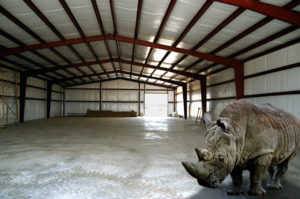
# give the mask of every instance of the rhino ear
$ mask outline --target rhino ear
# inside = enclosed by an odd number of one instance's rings
[[[226,122],[224,122],[219,119],[216,121],[217,124],[224,132],[229,134],[228,129],[225,123]]]

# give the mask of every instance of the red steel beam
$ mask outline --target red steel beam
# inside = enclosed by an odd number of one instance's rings
[[[147,82],[139,80],[129,79],[131,78],[120,77],[116,77],[118,78],[113,78],[109,79],[99,80],[88,82],[82,83],[78,83],[70,85],[67,86],[69,87],[81,85],[94,83],[103,82],[117,80],[122,79],[120,80],[125,80],[134,82],[147,84],[150,85],[159,86],[161,87],[175,89],[176,87],[171,86],[167,86],[160,84]]]
[[[138,3],[138,5],[136,17],[136,21],[135,28],[134,39],[135,41],[138,37],[139,28],[140,22],[141,12],[142,8],[143,0],[139,0]],[[131,62],[134,62],[135,47],[135,43],[133,43],[133,47],[132,51]],[[130,67],[130,72],[132,72],[132,63]],[[131,79],[131,74],[130,77]]]
[[[215,54],[226,48],[239,40],[243,38],[247,35],[251,33],[265,25],[273,20],[273,18],[269,17],[265,17],[265,18],[261,20],[252,26],[248,28],[236,36],[231,39],[214,50],[209,53],[211,54]],[[292,1],[285,5],[283,8],[288,9],[292,9],[300,4],[300,1],[298,0],[292,0]],[[211,65],[210,66],[203,68],[196,72],[198,73],[203,72],[207,70]],[[216,65],[214,64],[213,64],[214,66]]]
[[[90,74],[81,76],[73,77],[66,78],[53,81],[53,83],[58,83],[72,80],[78,78],[83,78],[88,76],[91,77],[97,75],[104,75],[105,73],[101,72],[103,73]],[[167,79],[163,79],[163,78],[161,79],[157,77],[150,77],[151,79],[156,79],[162,81],[167,82],[171,84],[179,85],[179,86],[183,84],[182,82],[179,82]],[[139,74],[137,73],[135,73],[123,71],[122,72],[122,73],[135,76],[139,76]],[[148,77],[150,76],[142,75],[141,76],[141,77],[148,78],[150,78]],[[110,73],[114,73],[114,71],[108,71],[107,73],[112,74]],[[117,71],[117,72],[121,72],[122,71]]]
[[[199,42],[192,48],[190,49],[192,50],[196,50],[206,43],[209,40],[225,27],[235,19],[247,9],[241,8],[239,8],[228,17],[212,31]],[[196,61],[184,69],[184,71],[187,71],[189,69],[202,61],[202,59]],[[187,55],[183,55],[175,64],[173,64],[171,68],[173,68],[187,57]],[[161,77],[165,75],[164,73]]]
[[[182,40],[190,30],[195,24],[203,15],[212,4],[213,2],[213,0],[207,0],[190,22],[181,34],[177,40],[173,43],[172,47],[176,47]],[[159,67],[168,56],[170,53],[170,51],[168,51],[164,56],[160,62],[159,63],[158,65]],[[151,77],[154,74],[155,70],[151,73]]]
[[[166,24],[173,9],[176,3],[176,0],[171,0],[166,12],[161,23],[157,33],[153,41],[153,43],[157,43],[160,36],[163,31]],[[153,48],[150,48],[150,49],[147,55],[144,63],[147,64],[150,56],[152,52]],[[143,67],[140,73],[141,74],[142,74],[144,69]]]
[[[83,39],[84,38],[86,37],[78,22],[77,21],[69,7],[65,1],[66,0],[59,0],[60,3],[70,19],[77,30]],[[94,56],[97,61],[98,57],[90,43],[86,43],[87,46],[92,55]],[[104,67],[101,64],[101,67],[104,72],[106,71]],[[95,71],[90,67],[90,68],[95,74]],[[97,77],[101,79],[101,77],[99,76]]]
[[[62,40],[67,40],[64,37],[55,27],[47,18],[36,6],[31,0],[24,0],[24,1],[35,13],[52,31],[56,34],[56,36]],[[68,46],[71,51],[80,59],[81,59],[81,61],[85,62],[84,58],[81,56],[79,54],[74,48],[73,46]],[[95,71],[90,67],[92,66],[87,66],[91,71],[95,73]],[[82,73],[85,74],[82,70],[78,70]]]
[[[271,17],[275,19],[281,20],[285,22],[289,23],[293,25],[300,26],[300,13],[296,11],[288,10],[288,9],[269,4],[261,2],[254,0],[244,0],[240,1],[234,0],[216,0],[216,1],[245,8]]]
[[[298,27],[292,25],[266,38],[251,45],[243,49],[242,49],[235,53],[234,53],[227,57],[229,58],[233,58],[250,51],[269,42],[285,35],[289,33],[298,29]],[[207,70],[215,66],[217,66],[218,65],[214,63],[206,67],[199,72],[202,72],[202,70]]]
[[[0,5],[0,12],[8,18],[18,26],[26,32],[31,36],[42,44],[44,44],[47,42],[44,40],[34,32],[28,27],[15,17],[13,15]],[[60,58],[65,61],[69,63],[71,63],[70,61],[55,49],[51,48],[50,49],[51,51]],[[74,75],[75,74],[70,71],[66,70],[66,72],[74,76]],[[19,47],[22,48],[23,48],[23,46]],[[57,65],[56,62],[55,65]],[[51,62],[53,62],[52,60]]]
[[[133,65],[141,67],[149,68],[153,69],[157,69],[165,71],[170,72],[177,74],[195,79],[199,79],[203,76],[193,73],[186,72],[172,69],[169,68],[159,67],[152,65],[135,62],[133,62]],[[70,68],[76,68],[80,67],[85,66],[85,63],[78,63],[76,64],[72,64],[60,66],[53,67],[44,69],[36,70],[29,71],[29,74],[27,75],[32,75],[32,76],[40,74],[43,74],[48,72],[52,72],[58,70]],[[107,59],[103,59],[105,60],[100,60],[88,62],[86,63],[90,65],[108,63],[112,61],[127,64],[131,64],[131,61],[126,60],[112,59],[113,60]]]
[[[112,0],[109,1],[110,5],[110,8],[112,20],[113,21],[114,33],[112,34],[117,35],[118,31],[117,32],[116,21],[114,10],[113,4]],[[115,41],[117,50],[118,58],[119,60],[121,56],[121,53],[120,46],[118,41]],[[119,67],[121,70],[122,72],[122,68],[119,62]],[[121,72],[121,74],[123,78],[123,74]]]
[[[91,0],[92,5],[94,10],[95,15],[102,34],[105,35],[106,33],[104,28],[103,23],[101,19],[100,13],[97,5],[96,0]],[[112,54],[107,40],[105,39],[104,41],[106,49],[110,58],[111,60],[112,58]],[[113,67],[114,69],[115,67],[114,62],[111,62]],[[100,65],[103,71],[104,67],[101,65]]]
[[[91,36],[91,37],[72,39],[68,40],[51,42],[42,44],[31,45],[27,46],[14,48],[10,48],[5,50],[0,50],[0,57],[1,57],[22,52],[30,50],[40,49],[52,47],[62,46],[71,44],[80,43],[103,40],[106,39],[114,40],[129,43],[134,43],[138,45],[166,50],[170,51],[189,55],[207,60],[218,63],[219,64],[235,67],[238,62],[240,61],[232,59],[214,55],[206,53],[203,53],[186,49],[154,43],[142,40],[135,40],[131,38],[121,36],[106,34],[108,35]]]

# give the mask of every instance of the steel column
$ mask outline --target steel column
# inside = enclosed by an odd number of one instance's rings
[[[207,93],[207,80],[205,75],[204,77],[200,79],[201,95],[202,112],[202,118],[204,118],[204,114],[207,110],[207,95],[206,97]]]
[[[184,114],[184,118],[187,119],[187,84],[183,84],[182,86],[183,96],[183,102]]]
[[[100,102],[99,106],[99,110],[102,110],[102,83],[100,80],[100,84],[99,95],[99,104]]]
[[[20,122],[20,123],[24,123],[25,106],[26,92],[27,80],[27,76],[21,73],[20,78],[20,116],[19,114],[20,120],[19,118]]]
[[[140,113],[140,83],[138,83],[138,116],[142,115]]]
[[[244,64],[241,64],[239,65],[234,68],[235,76],[236,93],[236,98],[237,100],[240,99],[244,98]]]
[[[47,119],[51,118],[50,117],[51,105],[51,101],[52,87],[52,83],[51,81],[47,81]]]

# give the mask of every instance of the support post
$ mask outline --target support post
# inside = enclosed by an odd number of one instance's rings
[[[19,114],[20,119],[20,123],[24,123],[25,106],[26,91],[27,83],[27,76],[23,74],[21,74],[20,77],[20,116]]]
[[[99,109],[101,112],[102,108],[102,82],[100,82],[99,96]]]
[[[244,64],[236,64],[238,65],[234,68],[235,76],[236,93],[236,98],[237,100],[240,99],[244,98]]]
[[[183,84],[182,86],[183,96],[183,102],[184,114],[184,118],[187,119],[187,84]]]
[[[63,117],[65,117],[65,86],[63,89],[63,93],[62,106]]]
[[[202,111],[202,119],[204,118],[204,114],[207,110],[207,83],[206,76],[204,76],[200,79],[201,95]]]
[[[51,103],[52,87],[52,83],[51,81],[47,81],[47,119],[51,118],[50,117]]]
[[[174,110],[173,108],[174,111],[172,112],[176,112],[176,90],[175,88],[173,94],[174,92],[174,96],[172,97],[174,97],[173,102],[173,104],[174,108],[173,106]]]
[[[138,83],[138,116],[142,115],[140,113],[140,83]]]

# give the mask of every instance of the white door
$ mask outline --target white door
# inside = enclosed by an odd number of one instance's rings
[[[167,117],[168,97],[168,95],[166,94],[147,94],[146,92],[145,97],[145,116],[152,117]]]

